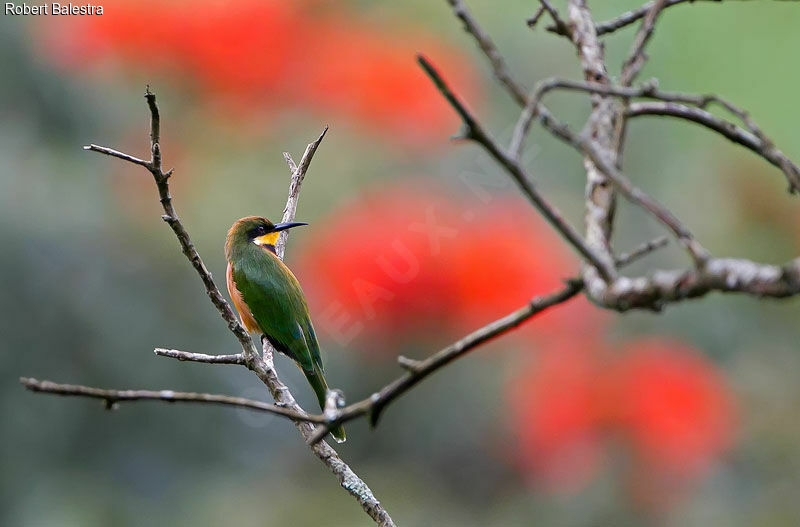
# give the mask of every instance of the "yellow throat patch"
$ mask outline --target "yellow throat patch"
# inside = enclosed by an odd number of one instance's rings
[[[267,246],[275,246],[279,237],[280,232],[273,232],[254,238],[253,241],[254,243],[262,247]]]

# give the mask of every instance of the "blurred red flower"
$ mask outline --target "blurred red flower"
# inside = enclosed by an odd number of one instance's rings
[[[535,365],[522,371],[509,386],[508,397],[517,436],[521,447],[517,452],[522,468],[535,476],[551,489],[566,492],[575,490],[588,481],[595,471],[600,457],[601,430],[598,425],[607,405],[602,387],[597,377],[599,368],[596,362],[594,345],[590,341],[577,338],[568,338],[537,352]]]
[[[315,1],[248,0],[230,3],[205,0],[197,2],[117,2],[100,17],[43,17],[38,35],[46,54],[72,71],[117,62],[150,75],[164,74],[186,78],[200,93],[226,105],[237,121],[262,109],[276,111],[288,105],[313,108],[343,116],[395,140],[423,145],[432,138],[443,138],[458,126],[458,119],[415,63],[415,51],[423,48],[450,70],[461,75],[456,81],[469,100],[474,100],[477,80],[466,58],[415,28],[375,27],[376,22],[340,6],[335,10],[320,9]]]
[[[401,187],[365,195],[331,215],[329,219],[316,222],[314,241],[302,251],[298,267],[316,320],[321,321],[322,329],[335,334],[331,321],[344,315],[350,328],[359,328],[367,335],[399,335],[421,325],[430,330],[430,323],[447,326],[454,314],[441,308],[454,302],[452,283],[442,272],[442,262],[431,253],[448,254],[453,238],[436,236],[433,242],[441,245],[432,249],[427,235],[416,223],[424,220],[427,211],[445,225],[453,225],[457,212],[447,199],[412,188]]]
[[[556,490],[575,490],[586,483],[596,471],[604,439],[619,438],[632,449],[635,473],[646,475],[650,492],[659,490],[659,481],[671,486],[678,482],[687,482],[699,475],[729,446],[734,431],[735,411],[732,395],[714,365],[695,349],[676,341],[653,339],[630,342],[615,359],[601,346],[572,338],[539,352],[537,362],[518,376],[510,386],[508,393],[520,446],[520,461],[523,467],[546,485]]]
[[[640,459],[660,472],[691,476],[701,471],[730,443],[734,420],[733,397],[713,364],[695,350],[680,342],[651,339],[637,342],[628,346],[625,360],[618,366],[619,414]]]
[[[448,340],[519,308],[536,295],[546,294],[562,286],[561,280],[574,272],[577,261],[566,252],[560,239],[554,235],[532,209],[517,198],[498,197],[489,205],[469,205],[453,197],[452,189],[433,190],[428,185],[387,188],[359,197],[331,215],[329,220],[318,221],[313,241],[301,252],[298,269],[320,329],[328,333],[345,345],[361,336],[374,345],[376,335],[383,344],[379,349],[394,354],[408,338],[433,335],[435,340]],[[527,335],[550,336],[568,328],[592,333],[599,330],[602,317],[584,301],[576,302],[533,323]]]
[[[453,255],[453,263],[448,270],[455,282],[461,332],[472,330],[520,307],[537,295],[547,295],[563,287],[565,280],[578,274],[579,258],[572,253],[566,244],[526,201],[518,198],[503,197],[472,212],[478,215],[477,227],[470,227],[459,240]],[[525,326],[539,339],[561,337],[564,332],[579,333],[589,339],[599,334],[608,319],[603,311],[593,308],[584,297],[579,297],[566,304],[537,316]]]

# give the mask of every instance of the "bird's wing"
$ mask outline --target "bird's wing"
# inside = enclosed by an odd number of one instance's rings
[[[259,327],[277,349],[298,362],[305,371],[313,371],[315,362],[321,368],[319,348],[310,318],[304,295],[298,281],[288,268],[273,254],[264,249],[253,256],[234,265],[232,274],[236,286]]]

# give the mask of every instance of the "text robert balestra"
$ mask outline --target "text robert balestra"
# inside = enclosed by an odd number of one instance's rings
[[[4,14],[9,15],[103,15],[103,5],[63,3],[27,4],[26,3],[18,4],[7,2],[4,5]]]

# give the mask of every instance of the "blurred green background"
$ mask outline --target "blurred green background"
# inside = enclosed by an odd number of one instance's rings
[[[444,2],[307,1],[288,7],[248,4],[107,2],[102,17],[0,17],[0,248],[2,359],[0,524],[25,526],[178,525],[370,525],[369,520],[283,420],[226,409],[136,403],[107,413],[98,402],[29,394],[17,383],[20,376],[109,387],[218,392],[268,400],[262,385],[244,369],[181,363],[153,356],[154,346],[208,353],[234,353],[237,347],[162,220],[154,186],[146,172],[80,149],[90,141],[146,156],[148,115],[141,95],[147,82],[156,90],[162,110],[165,165],[177,167],[172,186],[176,207],[213,276],[224,276],[223,239],[232,221],[249,213],[279,217],[289,185],[283,150],[298,156],[327,122],[332,128],[316,155],[301,197],[298,217],[312,225],[292,235],[289,266],[317,262],[314,277],[299,275],[310,287],[339,276],[320,276],[330,255],[313,251],[313,231],[335,224],[361,194],[409,184],[449,188],[474,200],[464,188],[463,175],[476,175],[491,194],[520,205],[506,178],[475,146],[447,142],[458,125],[414,65],[414,51],[428,53],[497,135],[506,141],[519,110],[491,80],[487,64]],[[428,380],[389,409],[377,430],[355,421],[339,452],[365,480],[400,525],[796,525],[800,519],[800,386],[797,382],[800,302],[713,295],[670,307],[663,314],[635,313],[602,317],[603,330],[580,344],[614,350],[642,337],[682,341],[711,365],[734,402],[735,423],[725,430],[726,445],[707,453],[705,468],[643,500],[636,488],[651,477],[647,467],[632,470],[628,445],[605,437],[593,468],[561,489],[518,456],[525,447],[524,412],[508,410],[521,376],[547,343],[503,338]],[[741,148],[688,123],[643,118],[630,125],[624,171],[681,217],[715,254],[781,263],[799,252],[800,212],[779,171]],[[800,159],[800,110],[797,105],[800,4],[752,1],[682,5],[662,15],[642,78],[658,77],[662,89],[721,94],[743,107],[791,158]],[[526,23],[535,2],[471,0],[468,5],[502,50],[517,78],[528,86],[548,76],[581,77],[571,44]],[[355,402],[399,375],[394,355],[425,356],[461,333],[433,327],[393,347],[394,333],[372,343],[390,350],[340,344],[323,330],[320,335],[330,379]],[[580,157],[535,127],[527,163],[543,190],[579,226],[584,178]],[[624,251],[661,233],[659,226],[639,211],[622,203],[614,245]],[[590,109],[585,97],[558,94],[548,99],[552,110],[578,128]],[[620,67],[636,26],[605,38],[609,68]],[[631,272],[687,263],[673,246],[631,267]],[[289,361],[280,360],[279,370],[301,402],[313,409],[309,391]],[[597,20],[604,20],[638,5],[637,0],[590,2]],[[359,232],[327,230],[348,247],[359,247]],[[262,26],[278,35],[261,50],[241,43],[249,37],[258,46]],[[294,39],[280,34],[280,16],[296,23]],[[225,46],[257,53],[232,63]],[[568,331],[580,337],[584,322],[576,317]],[[533,250],[545,262],[552,254],[548,245]],[[523,291],[523,298],[550,290]]]

